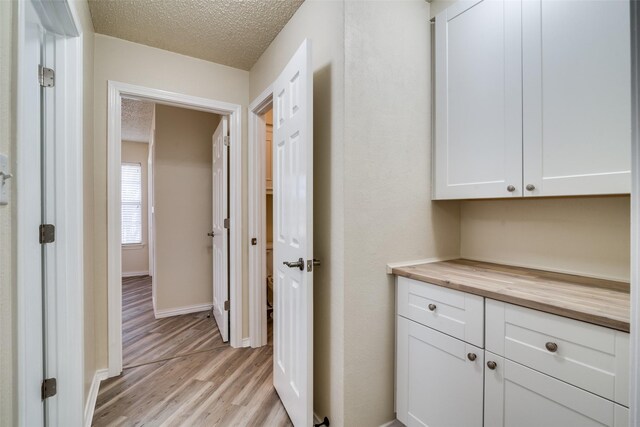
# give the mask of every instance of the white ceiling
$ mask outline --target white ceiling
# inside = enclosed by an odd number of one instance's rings
[[[250,69],[299,7],[305,0],[88,0],[95,31],[99,33],[246,70]]]
[[[143,142],[148,143],[149,141],[152,123],[154,108],[154,103],[135,100],[123,98],[121,106],[122,121],[121,128],[121,140],[126,141]]]

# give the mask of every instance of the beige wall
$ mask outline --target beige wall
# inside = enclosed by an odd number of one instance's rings
[[[14,425],[16,406],[15,386],[16,382],[16,361],[15,309],[16,297],[13,272],[15,268],[15,259],[13,255],[15,246],[14,237],[12,231],[14,222],[15,196],[12,191],[9,204],[5,206],[0,206],[0,389],[0,425],[5,426]],[[15,27],[16,19],[14,2],[0,1],[0,153],[8,155],[12,170],[15,170],[15,160],[13,156],[15,152],[14,138],[15,134],[15,79],[16,53],[14,49],[16,37]],[[6,181],[11,190],[13,180]]]
[[[342,183],[343,167],[343,135],[344,113],[343,81],[344,69],[344,3],[340,1],[306,0],[251,70],[250,94],[252,100],[272,83],[305,38],[310,38],[312,42],[312,63],[314,78],[314,249],[316,258],[322,259],[322,266],[314,272],[314,411],[321,416],[328,416],[333,426],[343,425],[344,416],[343,349],[344,288],[343,265],[344,216]]]
[[[136,273],[149,274],[148,206],[148,160],[149,144],[130,141],[123,141],[121,153],[122,162],[137,163],[141,164],[142,182],[142,241],[141,245],[122,245],[122,269],[123,275]]]
[[[496,262],[628,281],[630,274],[630,200],[628,196],[621,197],[567,198],[476,201],[463,202],[461,210],[461,255],[466,258]]]
[[[395,288],[393,278],[385,274],[385,264],[389,262],[423,258],[457,256],[459,251],[459,202],[431,202],[430,197],[431,163],[430,95],[430,38],[429,5],[422,0],[401,1],[347,1],[345,5],[345,174],[344,178],[345,222],[345,297],[344,340],[345,426],[376,426],[394,419]]]
[[[95,331],[97,366],[103,368],[107,366],[107,196],[107,175],[106,170],[107,148],[107,81],[111,80],[239,104],[246,108],[248,102],[249,73],[245,71],[106,36],[96,34],[94,58],[95,83],[94,136],[94,219],[93,226],[95,285]],[[245,260],[248,252],[248,239],[243,235]],[[243,287],[247,287],[247,268],[244,268]],[[246,122],[242,140],[246,148]],[[246,214],[243,220],[243,230],[247,229]],[[244,313],[248,313],[248,301],[245,301]],[[245,155],[243,162],[244,171],[247,164]],[[248,316],[245,327],[248,331]],[[245,191],[244,204],[247,200]]]
[[[156,275],[153,280],[156,288],[156,310],[161,311],[212,303],[212,240],[207,234],[212,228],[212,136],[220,120],[220,116],[193,110],[157,105],[156,110],[155,156],[154,175],[155,249]]]

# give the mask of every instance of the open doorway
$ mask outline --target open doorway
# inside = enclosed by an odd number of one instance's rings
[[[228,186],[215,188],[215,155],[210,136],[223,127],[228,138],[227,117],[212,113],[164,105],[142,100],[126,98],[122,100],[121,185],[122,297],[123,369],[215,348],[228,341],[228,321],[218,327],[211,316],[214,276],[220,271],[219,278],[227,291],[229,283],[226,265],[229,259],[227,244],[224,251],[217,251],[218,257],[224,259],[224,269],[214,263],[215,244],[207,234],[214,216],[228,215],[228,203],[214,200],[216,193],[228,194]],[[223,313],[228,318],[228,310]]]
[[[210,235],[212,220],[212,134],[225,116],[228,124],[227,144],[229,148],[227,231],[228,235],[228,251],[225,261],[228,267],[228,284],[230,291],[228,300],[229,340],[232,347],[242,347],[241,226],[241,143],[240,106],[212,100],[109,81],[108,130],[108,258],[109,377],[120,375],[123,367],[123,335],[131,333],[132,348],[125,365],[144,363],[150,358],[161,358],[184,351],[187,346],[197,346],[205,344],[192,337],[202,336],[198,328],[204,328],[204,322],[209,322],[208,332],[220,336],[211,315],[213,287],[212,268],[213,245]],[[135,214],[141,230],[133,230],[133,247],[141,241],[149,247],[141,247],[148,261],[148,274],[124,279],[131,283],[132,294],[124,296],[123,278],[128,261],[123,259],[123,254],[134,249],[122,250],[124,226],[128,228],[123,214],[123,158],[123,99],[154,104],[154,134],[150,133],[147,157],[147,190],[140,189],[141,194],[148,193],[147,219],[148,225],[144,226],[144,208]],[[198,326],[190,325],[191,337],[176,340],[155,322],[164,318],[177,322],[182,314],[196,313],[206,319]],[[187,136],[198,128],[204,136],[197,149],[187,150]],[[185,115],[207,117],[208,128],[204,130],[185,119]],[[142,181],[144,160],[140,159],[126,169]],[[195,291],[190,285],[204,280],[208,283]],[[135,296],[149,295],[149,289],[153,298],[140,302]],[[128,201],[133,205],[145,201],[141,196]],[[171,343],[167,348],[160,347],[159,342]],[[199,215],[198,221],[184,215]],[[186,123],[183,127],[174,126],[178,122]],[[163,132],[167,143],[160,141]],[[132,273],[147,272],[143,268]],[[187,268],[196,264],[199,268]],[[148,232],[144,241],[145,227]]]

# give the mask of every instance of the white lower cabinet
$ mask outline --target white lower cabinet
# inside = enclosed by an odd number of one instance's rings
[[[487,351],[484,358],[494,369],[485,368],[485,402],[484,423],[485,427],[588,427],[604,426],[617,427],[628,426],[628,409],[613,402],[494,354]]]
[[[629,334],[588,323],[488,299],[481,301],[466,297],[463,292],[440,288],[435,285],[402,279],[398,281],[397,306],[396,381],[396,418],[407,426],[454,427],[588,427],[594,426],[627,427],[629,422],[628,397],[629,362],[628,358]],[[466,341],[480,342],[480,347]]]
[[[397,316],[397,419],[407,426],[427,426],[431,427],[450,426],[481,427],[483,423],[483,384],[484,350],[400,316]]]

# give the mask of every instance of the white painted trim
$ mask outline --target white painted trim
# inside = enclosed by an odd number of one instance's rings
[[[251,342],[249,337],[244,337],[242,341],[242,346],[243,348],[252,346],[251,345]]]
[[[630,329],[630,409],[630,426],[640,426],[640,312],[640,291],[639,287],[640,275],[640,144],[640,4],[636,1],[631,1],[631,50],[632,114],[631,195],[631,280],[630,293],[631,308]]]
[[[48,200],[45,208],[48,220],[56,224],[56,242],[46,248],[48,291],[45,329],[33,323],[39,316],[33,316],[33,309],[40,310],[40,295],[41,277],[33,277],[34,272],[40,272],[41,247],[37,240],[37,226],[40,222],[40,160],[35,154],[33,141],[27,139],[28,129],[37,118],[24,110],[23,98],[27,84],[33,84],[34,70],[27,70],[24,39],[27,1],[15,2],[18,9],[18,87],[16,173],[16,252],[18,396],[17,424],[21,426],[29,423],[27,414],[42,410],[39,388],[43,373],[37,368],[42,365],[42,346],[39,355],[33,355],[33,342],[42,341],[44,333],[48,344],[45,352],[47,375],[58,379],[58,395],[46,404],[47,424],[51,426],[80,425],[83,419],[84,372],[83,189],[83,43],[88,42],[84,37],[73,3],[66,0],[55,2],[30,0],[48,32],[59,35],[49,37],[48,54],[56,50],[53,58],[47,57],[48,65],[56,69],[56,87],[48,92],[47,108],[54,108],[56,113],[47,117],[45,131],[55,150],[49,151],[47,160],[53,167],[48,170],[46,185]]]
[[[394,262],[386,264],[386,273],[390,275],[393,274],[392,271],[394,268],[407,267],[412,266],[429,263],[445,261],[461,258],[458,256],[451,256],[449,257],[437,257],[421,259],[408,261]]]
[[[121,281],[122,276],[120,234],[121,226],[120,209],[121,101],[122,97],[133,97],[157,103],[229,116],[229,126],[231,133],[230,215],[230,305],[231,310],[230,343],[231,347],[240,347],[242,343],[242,183],[242,106],[235,104],[119,82],[108,81],[108,116],[107,183],[108,255],[107,259],[108,303],[108,363],[110,376],[118,376],[122,370],[122,359],[121,300],[122,296]]]
[[[122,277],[123,278],[136,277],[149,276],[149,271],[129,272],[124,272],[123,270]]]
[[[94,413],[100,385],[101,381],[102,381],[108,378],[108,369],[100,369],[102,370],[97,370],[94,374],[88,395],[85,403],[84,412],[84,427],[91,427]]]
[[[207,304],[203,304],[187,306],[169,309],[159,310],[154,310],[154,315],[156,319],[157,319],[175,316],[200,312],[211,311],[213,306],[211,302]]]
[[[273,85],[269,85],[248,107],[249,115],[249,138],[248,142],[249,168],[248,186],[249,196],[248,216],[249,228],[249,238],[257,238],[257,245],[249,246],[249,336],[252,348],[267,345],[267,317],[266,304],[267,300],[266,285],[267,270],[266,265],[266,175],[265,163],[266,155],[264,143],[266,128],[262,115],[272,107],[273,91]]]

